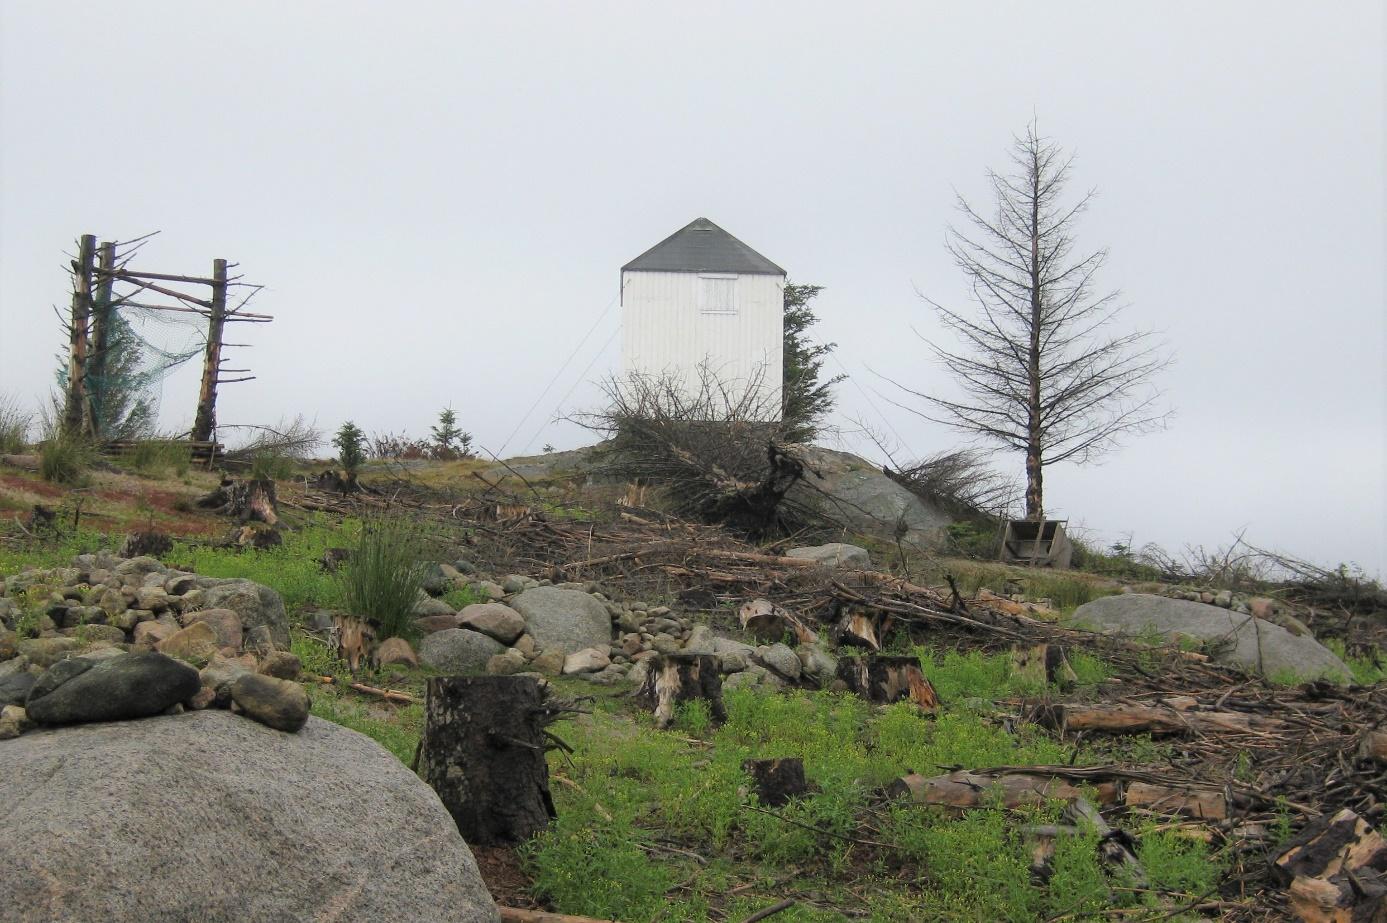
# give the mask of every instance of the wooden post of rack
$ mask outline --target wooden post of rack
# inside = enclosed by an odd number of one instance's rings
[[[227,260],[215,259],[213,263],[212,292],[206,350],[204,356],[204,367],[192,437],[193,441],[212,441],[215,429],[215,414],[216,392],[220,370],[223,332],[226,321],[227,283]]]
[[[82,433],[88,410],[86,388],[86,379],[92,299],[92,279],[95,259],[96,241],[94,235],[86,234],[80,238],[78,258],[73,262],[74,278],[71,313],[68,377],[62,429],[65,434],[76,435]]]

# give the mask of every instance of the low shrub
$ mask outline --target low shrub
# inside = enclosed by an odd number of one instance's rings
[[[365,524],[358,544],[349,563],[342,570],[343,602],[349,612],[370,620],[377,625],[377,637],[383,640],[392,637],[410,638],[416,633],[412,614],[425,578],[425,566],[422,537],[416,526],[397,516],[383,516]]]
[[[33,413],[23,409],[15,398],[9,395],[0,395],[0,453],[12,454],[22,452],[27,446],[27,439],[33,420]]]
[[[171,473],[180,477],[187,473],[191,465],[191,450],[189,444],[181,440],[165,439],[150,439],[138,441],[130,458],[130,465],[138,471],[154,476],[161,476]]]
[[[47,481],[63,484],[73,484],[79,481],[91,463],[93,456],[92,447],[85,441],[77,437],[59,435],[47,439],[43,444],[40,451],[40,474]]]

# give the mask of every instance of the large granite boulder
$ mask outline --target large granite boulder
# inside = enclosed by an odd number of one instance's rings
[[[32,732],[0,746],[0,802],[7,810],[1,841],[0,921],[143,923],[154,920],[242,921],[329,920],[342,923],[408,920],[412,923],[478,923],[500,919],[469,850],[434,792],[384,749],[360,734],[313,717],[298,735],[287,735],[229,713],[211,710],[141,720]]]
[[[901,543],[921,549],[934,549],[942,544],[952,517],[942,509],[928,503],[885,475],[879,467],[855,455],[815,446],[803,446],[802,452],[809,468],[819,474],[806,473],[805,482],[792,489],[789,498],[819,507],[826,514],[853,532],[892,541],[902,525]]]
[[[1074,624],[1105,632],[1135,636],[1154,633],[1173,643],[1185,638],[1206,644],[1216,660],[1240,666],[1269,678],[1305,680],[1319,678],[1350,681],[1352,672],[1337,656],[1309,636],[1298,636],[1273,623],[1217,606],[1147,594],[1124,594],[1100,598],[1079,607],[1073,615]]]
[[[274,590],[246,579],[232,579],[222,581],[198,591],[202,609],[230,609],[239,616],[243,630],[248,631],[262,625],[268,627],[274,644],[280,649],[288,650],[290,646],[289,625],[282,597]]]
[[[100,659],[74,657],[59,662],[47,670],[30,689],[25,705],[29,719],[44,724],[61,724],[123,720],[155,715],[192,697],[201,687],[198,670],[161,653],[142,652],[138,653],[119,653]]]
[[[450,675],[484,674],[489,659],[505,650],[504,645],[479,632],[468,629],[452,628],[425,635],[419,645],[419,659],[426,665]]]
[[[544,651],[556,649],[571,653],[593,647],[605,648],[610,645],[612,637],[611,616],[602,602],[582,591],[553,587],[535,587],[516,595],[511,601],[511,607],[524,617],[527,631]]]

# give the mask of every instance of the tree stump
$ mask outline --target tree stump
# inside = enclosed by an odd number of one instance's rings
[[[811,789],[805,775],[802,758],[784,758],[780,759],[749,759],[743,762],[742,767],[752,778],[755,792],[760,803],[770,807],[781,807],[792,799],[809,793]]]
[[[1026,678],[1038,686],[1054,685],[1066,690],[1077,683],[1077,676],[1068,662],[1065,650],[1062,646],[1050,644],[1041,644],[1031,647],[1016,646],[1012,652],[1013,674]]]
[[[543,690],[533,678],[508,676],[452,677],[435,677],[428,681],[425,702],[426,724],[420,748],[420,776],[433,788],[455,820],[466,843],[481,845],[513,845],[524,841],[545,828],[556,814],[548,786],[545,729],[555,718],[557,710],[547,707]]]
[[[277,526],[279,520],[277,506],[275,482],[269,479],[258,479],[242,481],[227,478],[223,480],[217,489],[195,501],[197,507],[212,510],[219,514],[231,516],[243,523],[260,522],[270,526]]]
[[[658,728],[666,729],[673,723],[676,704],[697,699],[707,700],[713,719],[720,723],[727,717],[722,698],[721,676],[713,654],[669,654],[655,657],[641,686],[633,696],[637,704],[653,710]]]
[[[893,617],[889,613],[855,605],[843,605],[839,611],[834,633],[839,645],[860,647],[879,652],[893,623]]]
[[[916,658],[907,656],[869,656],[860,658],[844,658],[839,661],[837,675],[850,691],[874,703],[888,704],[907,699],[924,709],[933,710],[939,705],[937,693],[922,671]]]

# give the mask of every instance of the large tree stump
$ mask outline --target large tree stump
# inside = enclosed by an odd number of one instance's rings
[[[1077,683],[1077,676],[1068,662],[1065,650],[1062,646],[1051,644],[1040,644],[1031,647],[1017,646],[1012,650],[1013,674],[1029,680],[1037,686],[1057,686],[1063,689],[1068,689]]]
[[[754,790],[760,803],[770,807],[780,807],[797,797],[803,796],[812,790],[806,778],[802,758],[783,758],[779,759],[748,759],[743,762],[742,767],[752,778]]]
[[[269,479],[259,479],[240,481],[228,478],[223,480],[217,489],[198,499],[195,506],[205,509],[210,509],[219,514],[230,516],[243,523],[258,522],[275,527],[279,521],[277,506],[275,482]]]
[[[797,615],[765,599],[755,599],[742,605],[739,611],[739,617],[743,630],[762,643],[773,643],[781,640],[790,632],[794,633],[797,643],[804,644],[815,644],[819,637]]]
[[[851,604],[841,606],[834,629],[834,636],[840,645],[866,648],[874,652],[880,650],[893,623],[893,615],[884,611]]]
[[[653,710],[658,728],[666,729],[673,723],[676,704],[699,699],[707,700],[714,721],[723,722],[727,717],[722,698],[721,676],[713,654],[671,654],[660,655],[653,659],[644,681],[633,697],[638,705]]]
[[[908,656],[869,656],[860,658],[844,658],[838,661],[837,677],[846,685],[848,690],[874,703],[888,704],[907,699],[924,709],[933,710],[939,705],[937,693],[922,671],[916,658]]]
[[[426,724],[421,744],[419,774],[435,791],[455,820],[466,843],[482,845],[513,845],[524,841],[546,827],[556,815],[548,784],[545,729],[558,712],[546,706],[544,693],[534,678],[506,676],[434,677],[427,682],[425,702]]]

